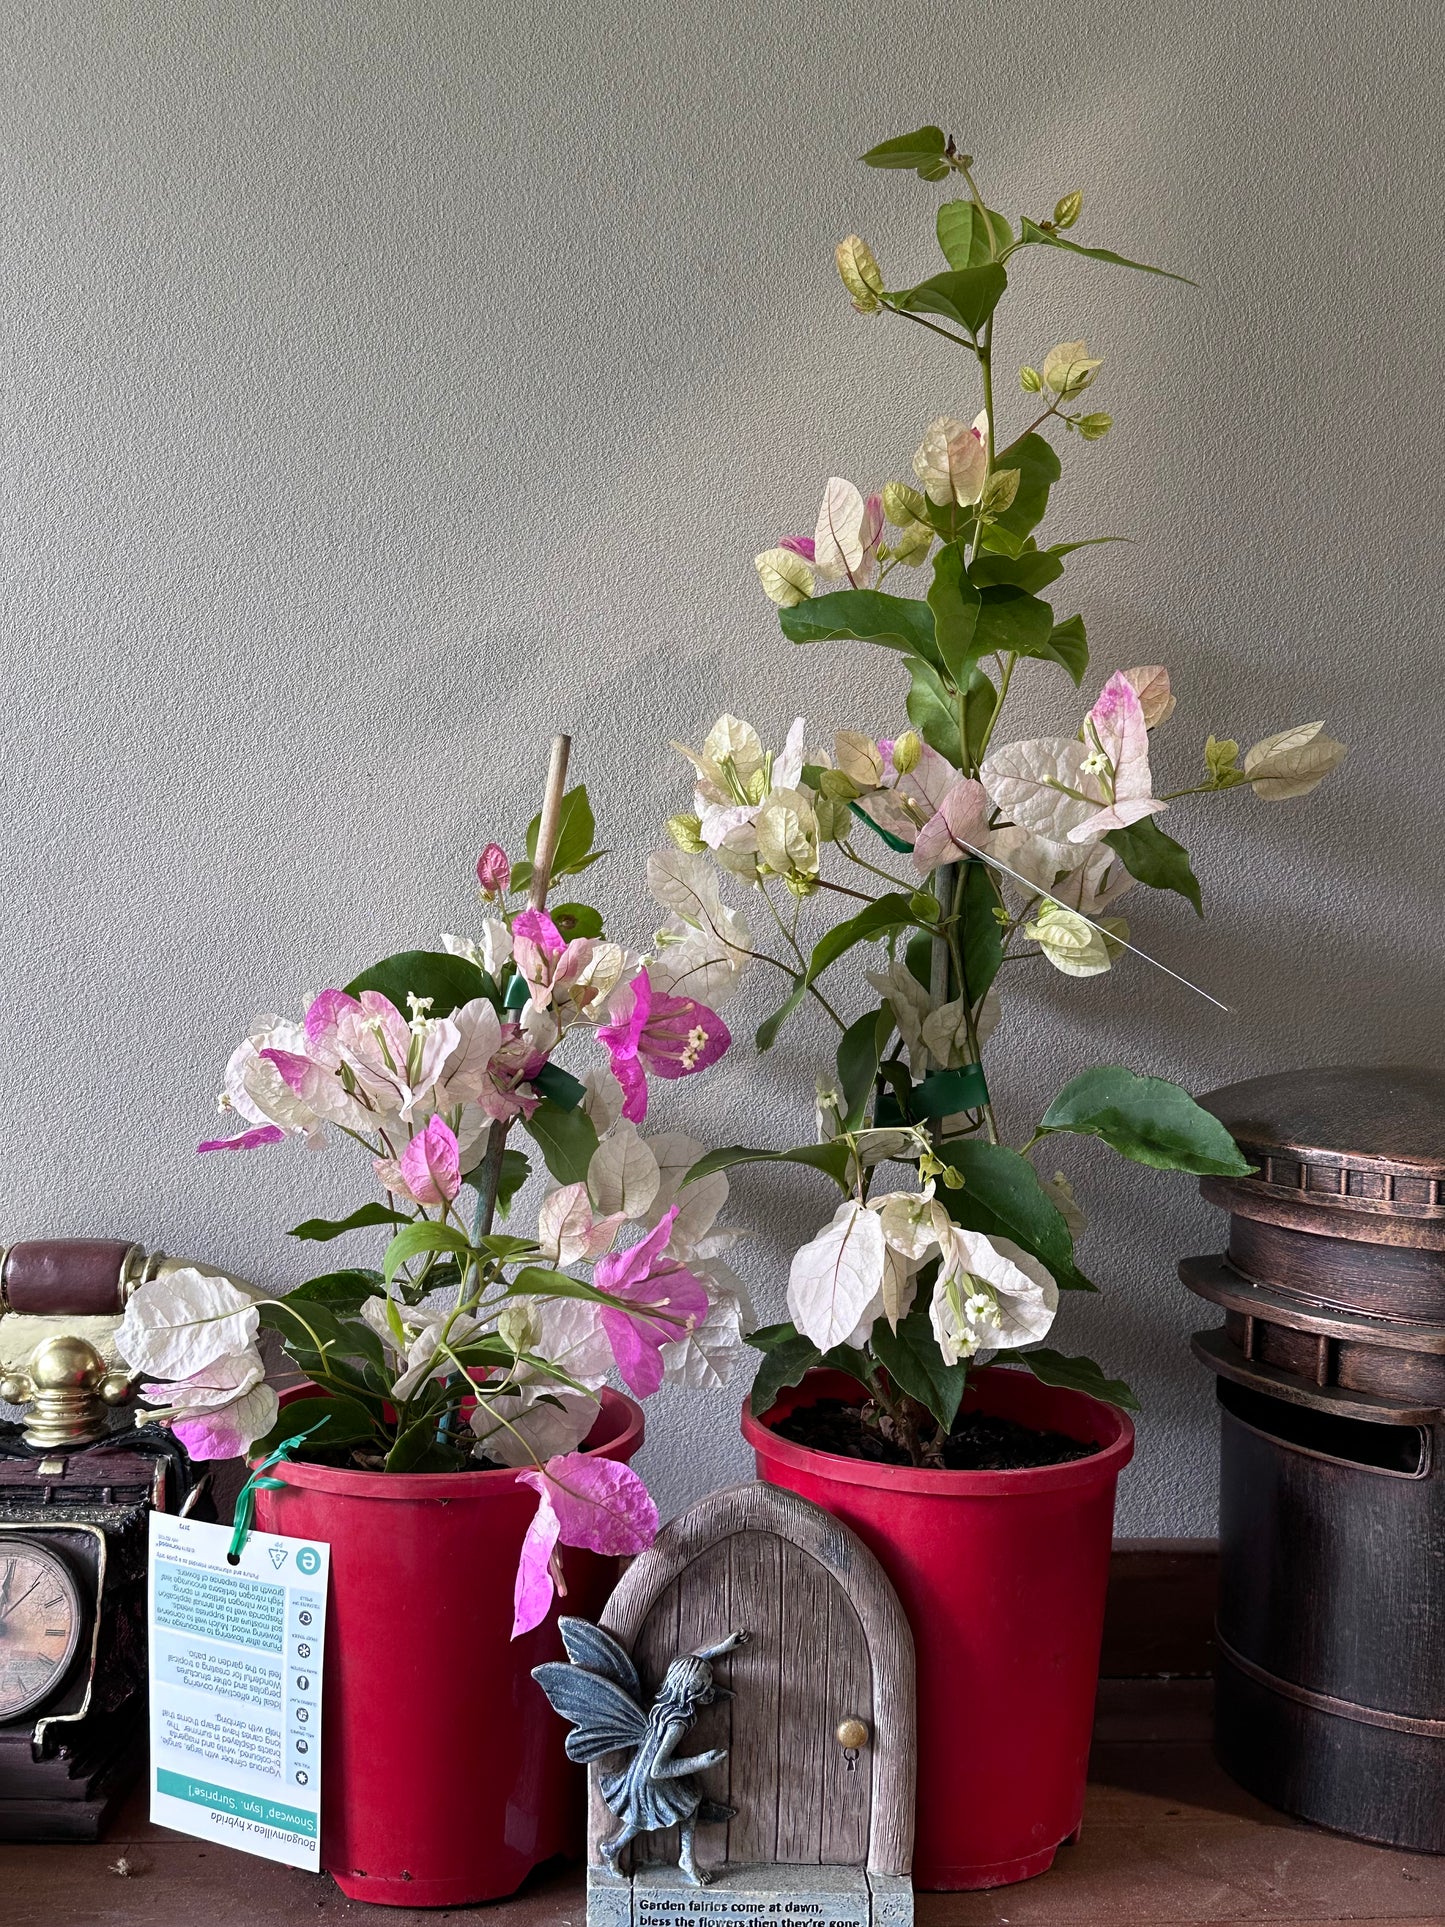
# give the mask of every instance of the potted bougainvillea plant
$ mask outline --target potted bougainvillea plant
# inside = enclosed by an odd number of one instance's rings
[[[140,1422],[169,1424],[196,1458],[249,1454],[260,1472],[254,1515],[261,1528],[324,1540],[331,1546],[331,1622],[326,1655],[322,1860],[349,1896],[399,1905],[457,1905],[511,1893],[538,1862],[578,1843],[579,1793],[531,1667],[562,1652],[550,1608],[555,1586],[583,1616],[600,1611],[620,1556],[642,1550],[657,1532],[656,1507],[627,1462],[642,1440],[642,1410],[607,1379],[644,1399],[665,1380],[701,1387],[724,1383],[751,1314],[723,1255],[736,1236],[716,1225],[728,1188],[723,1174],[679,1190],[704,1147],[685,1134],[653,1131],[652,1083],[706,1070],[730,1042],[723,1019],[688,988],[697,941],[686,931],[651,959],[605,938],[601,916],[583,902],[546,906],[548,884],[596,861],[586,789],[564,790],[567,739],[557,739],[546,803],[517,862],[492,843],[477,866],[486,912],[477,938],[446,936],[443,950],[404,952],[315,997],[299,1021],[263,1016],[229,1059],[220,1103],[238,1128],[199,1147],[204,1154],[351,1139],[373,1195],[342,1221],[306,1221],[292,1235],[311,1242],[390,1232],[381,1266],[333,1269],[277,1297],[188,1269],[141,1287],[128,1304],[118,1343],[147,1405]],[[530,1230],[501,1224],[536,1159],[552,1178]],[[293,1384],[279,1394],[257,1338],[272,1333]],[[594,1059],[578,1079],[557,1059],[584,1040]],[[715,1001],[728,994],[733,974],[713,962],[705,974]]]
[[[1041,1872],[1080,1822],[1117,1474],[1132,1451],[1129,1389],[1092,1361],[1044,1345],[1062,1292],[1092,1290],[1073,1249],[1082,1220],[1058,1164],[1060,1143],[1082,1133],[1147,1166],[1195,1174],[1246,1170],[1225,1130],[1179,1086],[1115,1063],[1073,1075],[1039,1118],[1019,1119],[997,1062],[1008,1062],[1007,988],[1027,972],[1057,970],[1087,988],[1134,948],[1118,908],[1129,891],[1170,891],[1201,912],[1201,889],[1175,830],[1189,800],[1292,799],[1312,789],[1345,755],[1316,722],[1288,729],[1249,748],[1213,736],[1181,758],[1169,674],[1159,665],[1096,671],[1081,617],[1056,608],[1059,580],[1086,562],[1099,531],[1040,532],[1062,471],[1059,449],[1099,443],[1112,426],[1094,398],[1102,357],[1077,338],[1029,355],[1016,376],[1022,407],[1001,403],[996,329],[1000,300],[1042,249],[1129,270],[1143,265],[1072,238],[1083,197],[1067,193],[1048,219],[1010,221],[979,198],[971,159],[933,126],[872,149],[866,162],[962,188],[936,209],[944,271],[897,290],[859,236],[837,247],[837,268],[859,314],[926,329],[951,353],[950,399],[974,388],[978,401],[923,425],[909,475],[869,492],[838,476],[827,481],[812,533],[784,537],[756,560],[791,643],[892,650],[902,671],[898,731],[886,740],[843,727],[824,751],[809,749],[801,720],[774,754],[747,723],[725,715],[693,751],[694,807],[669,821],[676,851],[653,861],[653,888],[730,963],[749,938],[735,901],[746,891],[764,930],[751,967],[775,971],[782,1000],[756,1034],[763,1050],[806,999],[838,1024],[836,1074],[819,1087],[817,1140],[792,1149],[729,1147],[699,1161],[690,1183],[766,1158],[812,1167],[834,1192],[827,1220],[791,1260],[787,1321],[751,1334],[764,1355],[744,1423],[763,1476],[801,1491],[852,1523],[881,1557],[912,1616],[920,1669],[918,1884],[932,1889],[993,1886]],[[1031,677],[1064,678],[1085,692],[1073,734],[1027,735],[1013,717]]]

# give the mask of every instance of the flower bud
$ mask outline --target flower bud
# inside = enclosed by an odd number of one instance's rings
[[[1103,438],[1110,430],[1113,424],[1113,417],[1108,412],[1095,412],[1077,417],[1074,425],[1084,440],[1091,441]]]
[[[1025,366],[1020,369],[1020,381],[1022,389],[1029,393],[1041,393],[1043,384],[1042,378],[1038,371],[1030,366]]]
[[[1225,779],[1236,772],[1239,752],[1239,743],[1231,739],[1217,739],[1211,734],[1207,739],[1204,750],[1204,760],[1211,779],[1215,784],[1222,784]]]
[[[1081,191],[1073,191],[1062,197],[1056,205],[1054,212],[1054,225],[1060,229],[1066,229],[1075,225],[1081,211],[1083,196]]]
[[[707,847],[701,836],[701,821],[698,815],[690,813],[679,813],[668,818],[665,826],[671,839],[680,850],[689,853],[702,853]]]
[[[880,269],[868,244],[856,235],[850,235],[839,243],[835,252],[840,277],[852,297],[855,309],[861,313],[876,313],[880,307],[878,296],[883,292],[884,284]]]
[[[1085,341],[1058,344],[1051,350],[1043,363],[1042,380],[1062,399],[1068,399],[1084,391],[1092,382],[1103,358],[1089,358]]]
[[[486,899],[491,900],[506,892],[511,878],[511,866],[505,851],[495,843],[488,843],[477,861],[476,871],[482,894]]]
[[[912,523],[926,520],[927,506],[924,496],[918,491],[902,482],[893,481],[886,484],[882,492],[882,505],[887,520],[896,527],[907,529]]]
[[[892,758],[895,771],[900,775],[906,775],[916,768],[920,760],[922,745],[919,735],[914,730],[909,729],[896,738],[893,745]]]

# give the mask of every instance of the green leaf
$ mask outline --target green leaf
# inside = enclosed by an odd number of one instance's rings
[[[806,973],[801,973],[795,977],[792,990],[784,1003],[759,1024],[755,1032],[755,1044],[758,1050],[764,1052],[771,1049],[783,1025],[799,1006],[806,994],[809,980]]]
[[[1013,503],[986,526],[983,538],[985,549],[998,549],[1016,555],[1021,551],[1022,542],[1042,520],[1047,510],[1049,491],[1061,474],[1061,464],[1052,446],[1038,434],[1029,432],[996,456],[995,467],[1019,469],[1019,487]]]
[[[964,699],[964,730],[967,767],[974,768],[981,762],[988,736],[998,704],[998,692],[984,671],[975,665],[970,672]]]
[[[293,1228],[288,1235],[307,1241],[325,1242],[351,1231],[385,1225],[410,1223],[412,1219],[407,1214],[376,1202],[362,1206],[342,1220],[332,1221],[312,1218]]]
[[[257,1306],[261,1328],[278,1332],[288,1353],[304,1366],[323,1369],[334,1376],[350,1377],[343,1361],[352,1358],[361,1358],[379,1366],[385,1362],[380,1339],[373,1330],[352,1316],[343,1316],[320,1303],[293,1303],[289,1297],[263,1301]]]
[[[1063,572],[1063,563],[1056,551],[1028,547],[1016,556],[984,551],[974,556],[969,572],[974,583],[981,588],[999,585],[1010,585],[1034,594],[1060,577]]]
[[[508,1284],[511,1294],[522,1296],[530,1295],[581,1299],[604,1304],[616,1305],[617,1299],[584,1282],[552,1268],[532,1265],[522,1268]]]
[[[810,983],[855,945],[916,923],[910,897],[890,891],[850,918],[846,919],[824,935],[814,947],[808,966],[807,979]]]
[[[252,1454],[264,1456],[274,1450],[281,1442],[313,1427],[319,1427],[307,1442],[307,1447],[325,1448],[347,1446],[373,1438],[376,1432],[371,1416],[361,1403],[345,1395],[295,1399],[282,1408],[271,1430],[252,1444]]]
[[[994,259],[1013,242],[1014,235],[1005,217],[988,209],[988,220],[983,218],[971,200],[955,200],[942,203],[937,211],[936,230],[940,248],[952,268],[960,270],[982,265]]]
[[[764,1417],[776,1402],[781,1391],[800,1382],[808,1370],[822,1363],[822,1355],[810,1339],[793,1331],[791,1336],[767,1350],[754,1380],[750,1395],[754,1416]],[[757,1344],[757,1334],[753,1334],[748,1343]]]
[[[1081,684],[1089,663],[1089,652],[1085,628],[1082,618],[1077,615],[1054,625],[1043,652],[1059,662],[1067,671],[1077,686]]]
[[[891,1007],[885,1003],[860,1017],[844,1033],[837,1047],[837,1065],[842,1093],[845,1128],[851,1131],[861,1128],[873,1089],[880,1057],[895,1025]]]
[[[604,926],[601,914],[590,906],[578,903],[549,904],[547,912],[561,935],[569,941],[578,938],[602,938]]]
[[[878,169],[915,170],[923,179],[932,180],[943,178],[949,171],[946,159],[946,140],[942,129],[932,126],[926,126],[912,133],[890,139],[872,147],[861,157],[865,164]]]
[[[913,657],[909,660],[910,688],[906,705],[910,722],[927,744],[957,766],[960,759],[959,723],[954,703],[938,672],[925,662]]]
[[[1032,1163],[1018,1152],[977,1139],[948,1140],[940,1153],[964,1178],[963,1190],[941,1189],[939,1195],[954,1221],[966,1228],[1009,1238],[1039,1259],[1064,1289],[1094,1289],[1075,1266],[1072,1239],[1066,1220],[1042,1185]]]
[[[1006,269],[993,261],[974,267],[955,269],[929,278],[912,288],[888,292],[883,298],[903,312],[935,314],[960,326],[974,338],[987,322],[1007,287]]]
[[[1107,1378],[1098,1363],[1086,1357],[1069,1357],[1049,1348],[1015,1352],[1012,1357],[1028,1367],[1041,1382],[1048,1385],[1082,1392],[1131,1412],[1139,1412],[1140,1406],[1125,1381]]]
[[[1001,964],[1003,952],[1003,932],[994,912],[1001,901],[989,867],[980,861],[972,861],[967,865],[960,898],[960,939],[963,965],[964,985],[970,1004],[976,1005],[991,986]]]
[[[597,1149],[597,1134],[590,1118],[580,1108],[564,1109],[545,1097],[529,1118],[522,1119],[523,1127],[540,1147],[549,1172],[562,1184],[584,1182],[591,1159]]]
[[[1184,847],[1161,830],[1155,817],[1146,817],[1132,825],[1106,833],[1103,840],[1117,852],[1129,873],[1139,881],[1155,889],[1176,891],[1191,902],[1199,916],[1203,915],[1202,894]]]
[[[879,1317],[870,1336],[870,1348],[899,1391],[927,1407],[945,1434],[951,1429],[967,1380],[967,1363],[961,1359],[952,1367],[945,1365],[932,1332],[927,1299],[920,1293],[920,1302],[899,1324],[896,1333],[890,1329],[885,1318]]]
[[[284,1294],[287,1301],[318,1304],[336,1312],[356,1312],[368,1298],[386,1294],[382,1273],[371,1269],[355,1268],[323,1274],[306,1281]]]
[[[867,640],[921,657],[935,667],[942,667],[936,643],[933,612],[926,601],[889,595],[875,590],[849,589],[814,597],[778,612],[782,632],[792,641],[799,644],[841,640]]]
[[[550,875],[552,879],[579,872],[589,866],[595,834],[595,821],[585,787],[580,785],[564,795],[560,810],[559,829],[554,858]],[[526,845],[529,859],[535,862],[541,820],[540,813],[529,823]]]
[[[783,1025],[802,1001],[808,988],[823,971],[857,943],[874,938],[916,922],[910,898],[897,893],[887,893],[854,916],[838,924],[822,938],[814,948],[805,972],[796,978],[790,996],[756,1031],[756,1042],[760,1050],[770,1049]]]
[[[980,651],[973,645],[975,628],[980,612],[980,595],[967,574],[962,545],[948,542],[939,550],[934,560],[932,584],[926,599],[933,613],[937,651],[948,674],[959,684],[966,680],[972,659]]]
[[[980,656],[998,652],[1034,656],[1045,652],[1054,624],[1053,611],[1047,603],[1013,586],[1001,585],[983,590],[973,640],[973,655]]]
[[[525,1154],[513,1148],[509,1148],[503,1151],[497,1194],[497,1212],[505,1220],[512,1201],[531,1174],[531,1165]]]
[[[366,990],[382,993],[405,1016],[409,1016],[408,994],[431,999],[430,1017],[444,1017],[463,1004],[484,995],[496,1002],[496,987],[482,970],[466,958],[442,952],[415,950],[397,954],[367,969],[345,986],[346,993],[356,998]]]
[[[1198,285],[1184,276],[1127,258],[1108,248],[1087,247],[1065,239],[1058,234],[1046,232],[1031,220],[1024,218],[1020,224],[1020,240],[1025,243],[1038,243],[1056,247],[1092,259],[1170,278],[1190,286]]]
[[[1124,1156],[1153,1168],[1183,1170],[1198,1175],[1247,1176],[1255,1169],[1241,1154],[1224,1126],[1178,1085],[1158,1078],[1140,1076],[1120,1066],[1102,1066],[1086,1072],[1066,1085],[1049,1107],[1039,1127],[1041,1133],[1065,1131],[1099,1137]]]
[[[561,1110],[574,1110],[586,1095],[586,1086],[561,1067],[549,1062],[536,1075],[529,1079],[532,1086]]]
[[[520,1255],[527,1253],[538,1256],[538,1249],[535,1239],[493,1233],[482,1236],[475,1241],[477,1248],[508,1264]]]
[[[430,1406],[400,1431],[386,1458],[384,1468],[387,1473],[403,1473],[421,1470],[436,1447],[440,1413],[436,1406]],[[448,1455],[449,1465],[455,1465],[455,1453]]]
[[[684,1187],[717,1171],[730,1169],[736,1165],[759,1162],[787,1162],[811,1167],[827,1174],[847,1193],[851,1188],[848,1177],[852,1157],[845,1141],[838,1139],[825,1144],[808,1145],[785,1151],[737,1146],[714,1149],[691,1166],[683,1180]]]
[[[415,1256],[432,1251],[466,1252],[471,1248],[466,1234],[454,1226],[428,1220],[408,1225],[396,1234],[387,1249],[384,1261],[384,1278],[389,1286],[402,1265]]]

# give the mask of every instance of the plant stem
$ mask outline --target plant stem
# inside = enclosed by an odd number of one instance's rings
[[[955,334],[920,315],[885,302],[883,306],[887,311],[920,325],[939,335],[943,338],[971,352],[977,353],[977,347],[965,337]]]
[[[494,1222],[499,1193],[506,1138],[510,1125],[495,1119],[490,1128],[488,1144],[483,1167],[483,1181],[479,1189],[472,1229],[473,1243],[491,1234]]]

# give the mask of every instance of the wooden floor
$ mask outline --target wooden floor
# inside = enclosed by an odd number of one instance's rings
[[[1344,1921],[1426,1927],[1445,1924],[1445,1860],[1362,1845],[1293,1823],[1237,1790],[1214,1765],[1207,1744],[1208,1682],[1104,1682],[1083,1837],[1039,1880],[985,1894],[918,1896],[917,1927],[1208,1927],[1213,1923],[1286,1922],[1305,1927]],[[104,1844],[92,1848],[0,1846],[0,1918],[6,1927],[309,1927],[423,1927],[428,1921],[469,1919],[489,1927],[584,1927],[581,1882],[576,1870],[543,1871],[517,1899],[473,1910],[379,1910],[345,1900],[330,1882],[151,1828],[137,1799]]]

